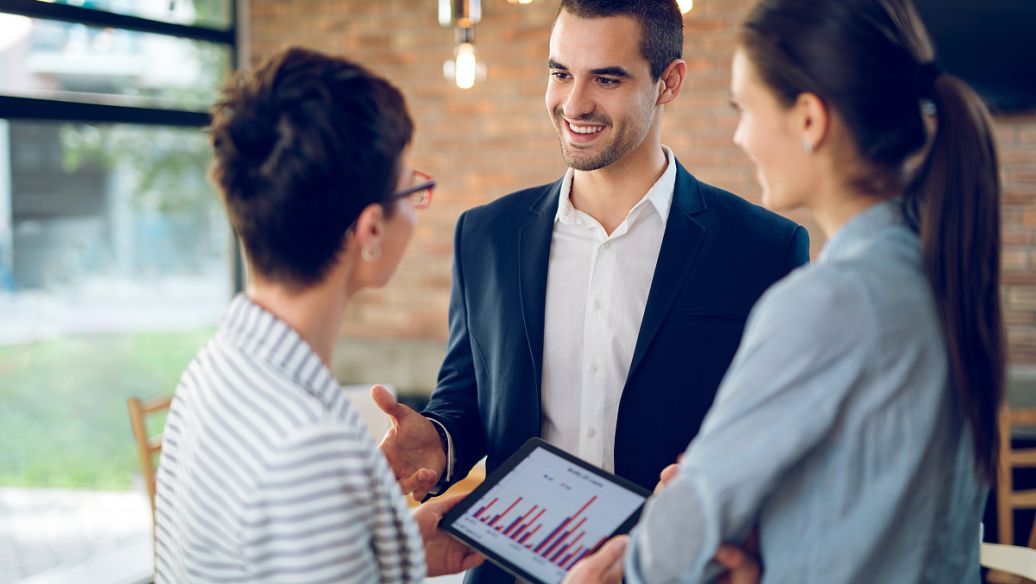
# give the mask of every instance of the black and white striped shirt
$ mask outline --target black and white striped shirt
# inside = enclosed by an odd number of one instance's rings
[[[424,579],[425,566],[422,541],[388,465],[330,372],[300,336],[286,324],[242,295],[234,299],[224,316],[219,333],[198,353],[181,378],[167,419],[157,479],[156,512],[156,582],[412,582]]]

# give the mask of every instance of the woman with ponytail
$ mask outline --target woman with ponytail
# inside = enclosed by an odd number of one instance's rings
[[[690,445],[679,468],[665,471],[666,486],[649,502],[628,546],[625,577],[634,582],[694,582],[710,578],[719,542],[741,540],[756,528],[767,582],[978,582],[979,522],[997,458],[996,419],[1004,384],[1004,346],[999,297],[999,191],[997,158],[987,112],[967,85],[937,68],[931,42],[909,0],[761,0],[743,23],[733,64],[732,101],[741,116],[734,140],[755,164],[765,206],[779,210],[807,207],[829,240],[817,261],[776,284],[753,309],[741,346],[699,434]]]

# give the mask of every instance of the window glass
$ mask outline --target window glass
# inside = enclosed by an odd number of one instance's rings
[[[151,519],[127,414],[126,398],[171,394],[185,365],[211,333],[232,292],[230,269],[231,238],[222,207],[205,177],[210,152],[202,129],[0,121],[0,445],[0,582],[15,582],[30,575],[109,554],[139,555],[148,571]]]

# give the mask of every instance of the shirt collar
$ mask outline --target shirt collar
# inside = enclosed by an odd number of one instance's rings
[[[839,228],[825,246],[818,259],[819,263],[852,255],[853,251],[859,244],[869,241],[878,234],[883,227],[905,223],[902,213],[900,199],[896,198],[882,201],[855,215]]]
[[[236,347],[252,358],[267,362],[322,401],[329,408],[337,401],[335,395],[340,387],[337,381],[310,346],[291,326],[253,301],[244,294],[237,294],[226,310],[221,321],[220,340]]]
[[[667,166],[661,177],[654,184],[644,196],[630,211],[627,217],[632,217],[642,207],[649,204],[654,208],[664,223],[667,221],[673,199],[677,174],[675,159],[672,151],[669,147],[661,145],[666,157]],[[572,204],[570,196],[574,169],[568,168],[560,188],[558,209],[555,216],[555,222],[570,223],[579,223],[578,212]]]

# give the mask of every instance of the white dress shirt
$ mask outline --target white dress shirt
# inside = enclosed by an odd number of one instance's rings
[[[606,470],[613,471],[617,408],[630,369],[675,189],[676,166],[671,149],[663,146],[668,164],[663,174],[610,235],[596,219],[573,207],[570,196],[574,172],[570,168],[562,182],[550,249],[545,310],[541,406],[542,410],[541,436],[547,441]]]

